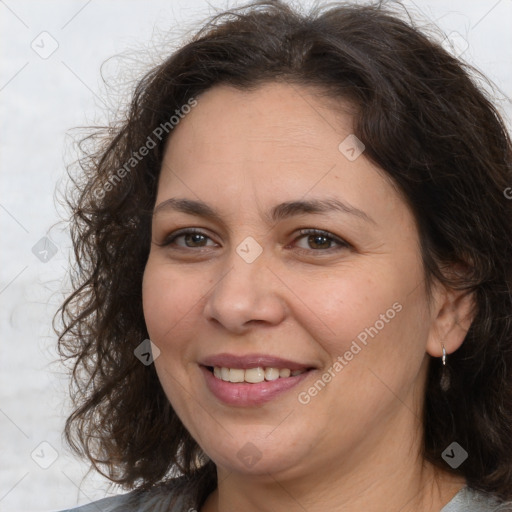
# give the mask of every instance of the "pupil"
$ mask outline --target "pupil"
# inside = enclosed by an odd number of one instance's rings
[[[325,236],[321,235],[310,235],[309,239],[309,243],[313,245],[321,246],[323,246],[319,248],[329,248],[330,242]]]
[[[193,245],[197,243],[198,244],[201,242],[204,237],[203,235],[199,234],[190,234],[186,236],[186,241],[188,246],[190,241],[192,245]]]

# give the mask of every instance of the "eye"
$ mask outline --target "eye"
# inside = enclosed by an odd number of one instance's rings
[[[305,240],[306,246],[299,247],[300,249],[318,251],[325,250],[323,251],[334,249],[349,248],[350,244],[338,237],[328,232],[317,229],[302,229],[300,231],[301,235],[294,240],[295,243],[300,240]],[[338,247],[333,246],[335,243]]]
[[[300,229],[301,236],[297,237],[293,242],[302,250],[320,252],[343,249],[352,247],[346,241],[326,231],[310,228],[312,229]],[[207,235],[198,229],[190,228],[175,231],[166,237],[162,243],[158,245],[163,247],[173,245],[182,248],[201,248],[214,246],[218,245]],[[303,241],[304,245],[302,247],[296,242]],[[180,243],[176,242],[181,239]]]
[[[195,248],[207,247],[213,244],[207,245],[208,240],[212,241],[211,238],[201,231],[197,229],[192,229],[187,229],[179,230],[166,237],[165,239],[160,245],[162,246],[177,245],[178,247]],[[184,243],[176,243],[176,241],[182,239]],[[213,245],[217,245],[214,242]]]

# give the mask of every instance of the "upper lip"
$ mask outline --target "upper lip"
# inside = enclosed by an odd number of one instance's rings
[[[238,355],[226,353],[222,353],[204,358],[199,364],[208,367],[221,367],[243,369],[247,369],[259,367],[267,368],[270,367],[281,369],[299,370],[304,369],[310,369],[314,365],[289,360],[278,357],[262,354],[256,354]]]

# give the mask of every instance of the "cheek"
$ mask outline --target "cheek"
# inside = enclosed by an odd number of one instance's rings
[[[316,340],[331,357],[342,354],[349,349],[352,341],[359,335],[364,339],[365,329],[371,327],[377,322],[380,331],[388,330],[388,324],[381,320],[381,315],[391,323],[398,315],[392,304],[400,300],[401,294],[396,283],[390,281],[388,271],[388,279],[382,281],[376,265],[372,270],[347,266],[332,272],[327,276],[313,274],[309,280],[298,276],[292,281],[294,294],[302,300],[295,301],[298,308],[294,317],[302,323],[304,329],[315,336]],[[387,286],[382,286],[382,282],[387,282]]]
[[[411,294],[411,282],[421,274],[421,268],[411,265],[393,266],[381,264],[370,267],[350,268],[346,267],[336,272],[331,272],[329,278],[295,279],[294,290],[296,296],[301,298],[305,306],[293,316],[300,320],[303,329],[313,335],[315,343],[321,348],[326,361],[335,362],[339,356],[344,357],[344,378],[337,379],[338,383],[350,378],[351,385],[364,384],[364,379],[375,378],[366,371],[369,367],[386,378],[393,387],[415,378],[423,359],[429,324],[426,308],[426,299],[421,285]]]
[[[197,311],[201,297],[206,291],[200,288],[201,279],[190,277],[156,258],[150,255],[144,274],[142,286],[144,316],[150,340],[160,349],[160,354],[155,360],[155,368],[162,386],[171,404],[181,418],[186,408],[185,400],[188,395],[183,393],[183,388],[190,389],[191,385],[188,365],[193,358],[193,344],[189,341],[198,338],[196,331],[198,330]]]
[[[199,303],[206,290],[201,287],[202,281],[193,276],[186,273],[181,273],[175,268],[150,256],[145,271],[142,285],[143,303],[143,309],[148,333],[152,341],[163,351],[177,348],[176,343],[170,340],[180,340],[179,333],[193,328],[192,318],[194,309]],[[206,282],[204,288],[208,287]]]

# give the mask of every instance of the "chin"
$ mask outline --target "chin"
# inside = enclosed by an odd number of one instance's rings
[[[217,466],[234,473],[258,476],[269,476],[269,474],[283,473],[291,470],[296,471],[303,461],[307,459],[307,454],[301,454],[290,444],[287,450],[280,450],[270,441],[254,442],[247,438],[243,438],[225,447],[224,451],[220,452],[218,444],[215,449],[207,452],[208,456]]]

